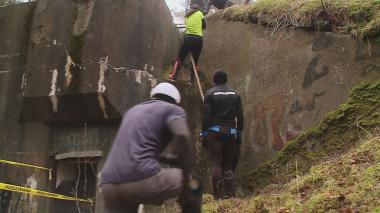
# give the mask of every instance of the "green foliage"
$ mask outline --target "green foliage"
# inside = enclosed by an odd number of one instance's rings
[[[275,28],[286,27],[292,27],[313,28],[319,30],[347,33],[360,38],[373,38],[380,35],[380,1],[376,0],[258,0],[250,6],[232,7],[224,10],[221,17],[227,20],[248,22],[251,16],[257,17],[258,22]]]
[[[249,21],[249,8],[241,7],[239,7],[233,6],[223,12],[222,15],[223,18],[229,21],[238,21],[246,23],[250,22]]]

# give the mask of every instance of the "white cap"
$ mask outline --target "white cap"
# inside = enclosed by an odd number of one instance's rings
[[[159,94],[161,94],[166,95],[174,99],[177,104],[179,104],[181,100],[181,97],[179,92],[177,88],[173,85],[169,83],[165,82],[161,83],[160,83],[154,87],[151,91],[151,99],[154,95]]]

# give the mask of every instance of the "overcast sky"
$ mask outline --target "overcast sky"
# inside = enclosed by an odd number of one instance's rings
[[[184,20],[183,19],[187,2],[189,1],[187,0],[165,0],[173,16],[173,22],[176,24],[183,24]],[[255,0],[250,0],[251,3],[257,1]],[[243,2],[245,1],[240,1]]]
[[[183,23],[183,18],[185,10],[186,5],[185,7],[187,1],[185,0],[165,0],[173,16],[173,20],[175,24],[179,24]]]

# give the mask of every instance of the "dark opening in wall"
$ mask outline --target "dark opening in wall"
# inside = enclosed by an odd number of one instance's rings
[[[90,199],[95,202],[96,193],[97,167],[97,161],[93,158],[81,157],[79,158],[73,158],[62,160],[58,160],[56,165],[56,175],[55,182],[54,193],[61,194],[73,197],[77,197],[83,199]],[[90,203],[72,201],[58,200],[53,200],[51,204],[51,212],[60,213],[74,212],[89,213],[95,212],[95,203],[90,204]]]

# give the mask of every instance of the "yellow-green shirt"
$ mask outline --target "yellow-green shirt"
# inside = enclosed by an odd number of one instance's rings
[[[186,29],[185,34],[195,35],[199,36],[203,36],[202,27],[202,20],[204,17],[203,13],[201,11],[197,11],[185,19],[185,23]]]

